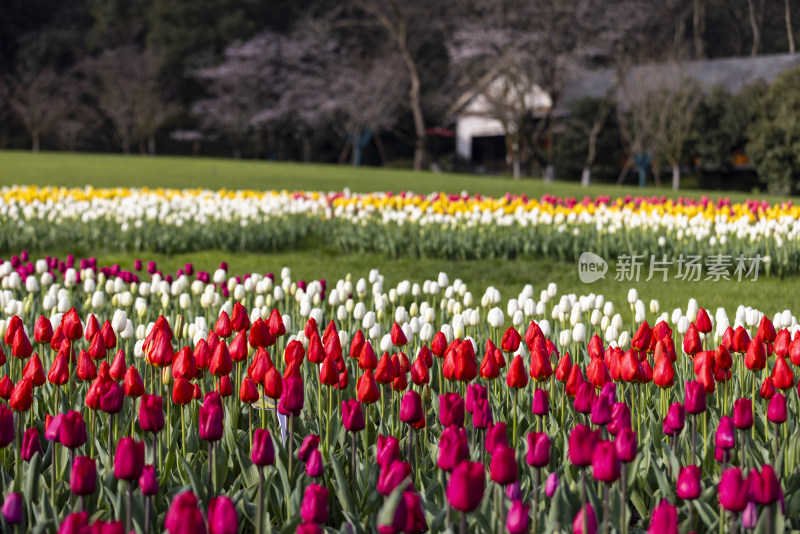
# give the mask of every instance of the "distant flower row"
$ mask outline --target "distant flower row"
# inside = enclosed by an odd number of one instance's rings
[[[311,235],[344,252],[373,251],[399,256],[466,258],[554,257],[571,261],[585,249],[613,258],[622,254],[661,251],[666,254],[719,254],[769,257],[769,272],[784,275],[800,270],[800,207],[788,202],[777,204],[753,201],[732,204],[729,200],[644,198],[561,199],[549,196],[538,199],[509,195],[495,198],[476,195],[381,193],[257,191],[138,189],[66,189],[17,186],[0,190],[0,248],[7,250],[56,247],[68,240],[77,247],[170,252],[211,249],[258,251],[284,250],[298,245]]]

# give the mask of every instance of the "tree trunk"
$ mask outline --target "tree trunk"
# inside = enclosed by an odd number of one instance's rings
[[[555,171],[553,163],[548,163],[546,166],[544,176],[544,182],[549,183],[554,182],[555,178]]]
[[[409,91],[410,103],[414,123],[415,135],[414,170],[422,170],[424,165],[425,155],[426,136],[424,120],[421,103],[421,85],[418,71],[411,55],[407,48],[403,47],[403,56],[410,74],[411,82],[411,87]]]
[[[586,187],[590,186],[591,178],[591,167],[587,164],[583,169],[582,173],[581,182],[581,186]]]
[[[681,174],[679,165],[672,165],[672,189],[676,191],[679,190],[680,184],[680,180]]]
[[[154,135],[150,135],[147,142],[148,148],[148,153],[152,156],[156,154],[156,144],[155,137]]]
[[[706,0],[694,0],[693,5],[693,34],[695,54],[696,58],[704,58],[705,56],[703,36],[706,26]]]
[[[303,135],[302,142],[302,153],[303,162],[306,163],[310,162],[311,158],[311,142],[308,134]]]
[[[379,132],[375,132],[374,136],[374,140],[378,151],[381,162],[381,167],[387,167],[388,159],[385,147],[383,143]]]
[[[757,56],[761,46],[761,26],[763,19],[763,14],[764,4],[763,0],[760,0],[760,7],[757,14],[755,4],[756,0],[748,0],[748,7],[750,24],[753,34],[753,43],[751,51],[751,56]]]
[[[785,18],[786,22],[787,32],[789,43],[789,53],[794,55],[795,51],[795,43],[792,24],[791,17],[791,11],[790,0],[785,0]]]
[[[515,180],[519,180],[521,176],[521,166],[520,155],[518,146],[512,146],[512,167],[513,177]]]
[[[31,134],[32,140],[32,152],[39,152],[40,148],[40,137],[38,133],[39,132],[34,132]]]

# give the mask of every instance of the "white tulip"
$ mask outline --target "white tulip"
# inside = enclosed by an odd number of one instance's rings
[[[538,324],[539,327],[544,337],[550,337],[551,333],[551,327],[549,321],[545,319],[542,319]]]
[[[145,340],[141,339],[135,343],[134,348],[134,356],[137,358],[142,358],[144,357],[143,346],[144,341]]]
[[[549,283],[547,289],[547,296],[550,298],[554,298],[557,294],[557,287],[555,283]]]
[[[611,323],[610,319],[608,317],[604,316],[603,316],[599,324],[601,330],[604,331],[608,328]]]
[[[629,304],[633,305],[636,301],[638,298],[638,292],[635,288],[631,288],[628,293],[627,298]]]
[[[623,350],[627,350],[629,347],[631,339],[630,338],[630,333],[627,331],[623,331],[619,336],[617,340],[618,346]]]
[[[57,305],[57,309],[59,313],[66,313],[72,307],[70,301],[68,297],[58,299]]]
[[[288,315],[283,315],[281,318],[285,328],[287,331],[291,329],[292,325],[292,321],[291,316],[287,314]]]
[[[374,311],[368,311],[364,316],[362,322],[362,327],[366,330],[370,330],[376,323],[376,319]]]
[[[440,330],[445,337],[446,340],[448,344],[452,342],[454,338],[454,334],[453,329],[449,324],[443,324],[440,329]]]
[[[430,323],[425,323],[421,325],[419,334],[420,340],[424,343],[428,343],[432,339],[433,335],[433,329]]]
[[[607,318],[603,316],[600,310],[596,309],[592,310],[592,311],[590,315],[590,323],[594,326],[598,326],[601,322],[603,319],[607,319]]]
[[[440,272],[438,276],[437,282],[440,287],[447,287],[449,284],[449,280],[448,275],[444,272]]]
[[[133,338],[134,334],[134,327],[132,321],[128,319],[125,327],[119,334],[122,339],[129,339]]]
[[[524,320],[524,316],[522,311],[518,309],[514,314],[512,318],[512,324],[517,327],[521,326],[523,324]]]
[[[27,292],[32,293],[39,291],[39,285],[36,277],[31,275],[26,278],[25,285]]]
[[[660,308],[658,300],[652,299],[651,298],[649,305],[650,312],[655,315],[659,314]]]
[[[369,337],[374,340],[379,340],[381,336],[381,329],[379,324],[375,324],[368,330],[369,334]]]
[[[92,294],[91,301],[91,308],[96,309],[102,308],[105,304],[105,293],[100,291],[96,291]]]
[[[574,326],[572,333],[572,338],[574,342],[579,343],[584,343],[586,340],[586,329],[583,323],[579,323]]]
[[[45,312],[50,312],[56,305],[56,298],[52,295],[44,295],[42,302],[42,306]]]
[[[567,347],[572,341],[572,331],[569,329],[563,329],[559,334],[559,342],[562,347]]]

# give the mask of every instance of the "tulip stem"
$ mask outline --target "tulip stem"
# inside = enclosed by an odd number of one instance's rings
[[[357,459],[357,447],[356,432],[351,432],[352,435],[351,440],[351,469],[350,474],[351,480],[352,496],[355,501],[357,498],[357,485],[356,481]]]
[[[459,530],[460,534],[466,534],[467,532],[467,521],[466,512],[461,512],[460,517],[460,528]]]
[[[57,470],[56,463],[56,445],[57,443],[55,439],[51,443],[51,458],[52,462],[51,469],[51,498],[53,505],[53,509],[56,509],[55,500],[56,471]],[[3,492],[5,495],[5,481],[4,474],[0,472],[0,477],[3,481]]]
[[[515,449],[517,445],[517,428],[518,406],[518,401],[519,389],[515,389],[514,406],[513,432],[513,443]]]
[[[144,531],[145,534],[149,534],[150,524],[150,515],[151,501],[150,496],[144,496],[145,504],[145,508]]]
[[[776,463],[778,455],[779,426],[776,422],[774,425],[773,454],[773,463]],[[766,531],[769,532],[769,530]]]
[[[293,438],[293,414],[290,413],[289,417],[288,438],[288,462],[289,466],[288,475],[290,479],[292,478],[293,456],[294,443]],[[287,510],[289,501],[287,498]]]
[[[127,497],[126,520],[126,532],[131,532],[131,526],[132,504],[132,489],[133,481],[129,480],[127,482]]]
[[[185,410],[183,405],[180,405],[181,424],[182,444],[182,451],[185,456],[186,454],[186,442],[185,431],[186,433],[185,426]],[[252,450],[252,431],[251,433],[251,439],[250,446]]]
[[[603,530],[604,534],[608,534],[609,530],[610,520],[610,484],[605,484],[603,488],[603,504],[604,510],[603,514],[604,520],[604,526]]]
[[[538,467],[534,467],[534,475],[533,498],[533,519],[532,523],[531,534],[536,534],[536,530],[538,517],[538,513],[540,477],[540,470]]]
[[[328,410],[326,424],[326,432],[325,436],[326,442],[326,453],[330,459],[331,456],[330,445],[330,430],[331,420],[333,416],[332,405],[332,396],[333,388],[330,386],[328,386]]]
[[[410,423],[408,426],[409,433],[408,437],[407,456],[407,460],[409,464],[413,464],[413,439],[414,433],[413,428]]]
[[[627,488],[626,473],[626,463],[621,461],[621,475],[620,480],[621,494],[620,517],[620,526],[622,534],[625,534],[627,530],[627,505],[626,492]]]
[[[696,429],[697,425],[696,418],[696,414],[692,414],[692,440],[691,444],[692,458],[691,464],[696,466]]]
[[[263,530],[263,489],[264,481],[263,466],[257,466],[258,476],[257,505],[256,529],[256,534],[262,534]]]
[[[318,429],[318,433],[321,434],[322,425],[323,417],[322,409],[321,392],[321,382],[319,379],[317,382],[317,390],[318,396],[317,394],[318,406],[318,418],[319,422]]]
[[[587,499],[586,480],[585,467],[581,467],[581,496],[582,500],[581,505],[583,507],[582,512],[582,532],[587,533],[589,532],[588,527],[588,514]]]

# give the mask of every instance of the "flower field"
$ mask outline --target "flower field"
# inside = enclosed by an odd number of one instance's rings
[[[694,299],[681,309],[665,310],[633,289],[625,302],[609,302],[601,294],[560,294],[555,284],[503,296],[494,287],[474,288],[442,272],[435,280],[405,280],[390,288],[377,269],[362,278],[296,280],[288,267],[277,273],[232,273],[224,262],[211,273],[188,264],[175,273],[162,272],[156,262],[100,266],[94,258],[32,258],[25,251],[0,264],[2,360],[0,427],[3,526],[34,532],[384,532],[720,532],[781,532],[800,528],[800,452],[795,367],[800,364],[800,327],[791,309],[769,316],[751,308],[705,310]],[[155,220],[181,228],[169,215],[184,194],[154,193],[151,223],[114,218],[137,207],[125,204],[128,193],[89,194],[85,197],[56,198],[48,211],[29,198],[27,222],[57,211],[51,231],[92,226],[83,213],[101,214],[99,228],[159,232]],[[308,206],[308,227],[341,219],[351,200],[312,196],[285,199],[286,206]],[[252,214],[252,222],[273,212],[247,208],[248,198],[214,199],[238,218],[208,222],[209,233],[223,235]],[[8,199],[6,217],[19,217],[26,210]],[[774,219],[752,206],[755,227]],[[366,217],[414,211],[402,204]],[[577,210],[553,203],[553,225],[561,210]],[[285,207],[287,221],[302,210]],[[212,217],[201,200],[195,210]],[[447,201],[469,207],[469,198]]]
[[[800,272],[800,208],[789,201],[777,204],[753,201],[732,204],[729,200],[595,197],[581,200],[546,196],[535,200],[522,195],[497,196],[393,193],[353,194],[346,191],[327,193],[302,191],[280,192],[143,189],[78,189],[23,187],[13,186],[0,189],[0,250],[15,251],[26,249],[51,250],[69,243],[84,250],[111,250],[177,253],[212,249],[267,252],[296,248],[311,239],[341,252],[376,252],[392,257],[410,256],[455,259],[469,259],[533,257],[573,262],[586,250],[608,258],[631,254],[659,254],[762,258],[766,275],[786,276]]]

